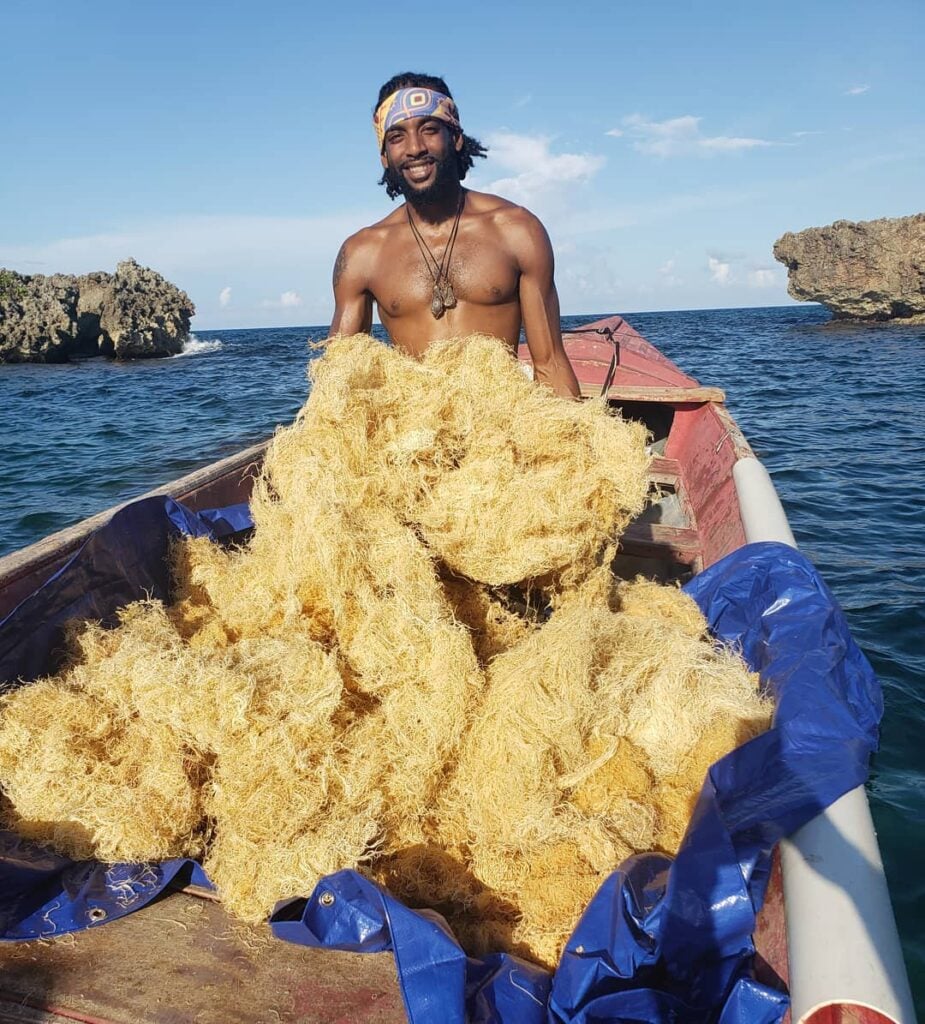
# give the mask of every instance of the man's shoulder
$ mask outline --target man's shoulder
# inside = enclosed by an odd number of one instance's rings
[[[344,241],[343,246],[346,250],[354,252],[381,245],[386,239],[399,221],[399,215],[401,208],[391,212],[379,221],[360,229],[351,235]]]
[[[493,194],[469,192],[473,198],[472,207],[473,214],[483,217],[490,230],[496,234],[499,246],[510,253],[515,260],[522,261],[529,252],[543,251],[549,247],[548,235],[540,219],[525,207]]]
[[[483,193],[470,190],[469,193],[471,205],[470,209],[473,214],[483,216],[498,228],[508,232],[512,229],[523,229],[530,232],[544,230],[539,218],[525,207],[499,196],[489,193]]]

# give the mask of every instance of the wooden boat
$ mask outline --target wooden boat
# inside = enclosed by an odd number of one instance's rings
[[[124,918],[58,942],[33,942],[0,946],[0,1022],[81,1021],[90,1024],[174,1022],[332,1021],[397,1022],[406,1019],[390,956],[324,952],[267,940],[265,931],[234,924],[210,894],[190,888]],[[795,543],[772,483],[724,405],[722,390],[700,386],[617,316],[571,332],[566,345],[585,395],[606,393],[611,404],[647,424],[653,436],[652,503],[624,535],[614,570],[629,577],[641,572],[661,580],[689,578],[745,543],[761,539]],[[756,934],[760,981],[791,990],[792,1020],[812,1024],[911,1022],[915,1019],[883,871],[863,789],[859,787],[781,846]],[[113,508],[0,561],[0,619],[65,563],[91,531],[111,518]],[[246,501],[265,446],[257,445],[150,493],[173,496],[196,510]],[[848,837],[857,856],[847,858],[833,836]]]

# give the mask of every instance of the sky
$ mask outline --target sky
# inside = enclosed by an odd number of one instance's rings
[[[922,212],[925,154],[925,4],[922,0],[681,3],[677,2],[469,3],[422,9],[419,4],[203,0],[2,0],[0,60],[0,265],[30,274],[114,269],[118,260],[133,256],[187,291],[198,309],[192,327],[202,338],[209,329],[326,324],[332,316],[331,267],[342,239],[391,210],[380,177],[371,117],[380,84],[401,70],[443,75],[457,100],[464,129],[490,148],[465,183],[522,203],[542,218],[552,238],[562,310],[567,314],[788,304],[785,269],[772,257],[773,240],[790,229]]]

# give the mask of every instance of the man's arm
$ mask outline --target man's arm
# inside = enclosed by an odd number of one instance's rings
[[[333,271],[333,286],[335,301],[335,310],[328,336],[343,334],[369,333],[372,325],[372,296],[368,289],[368,280],[364,268],[366,261],[361,238],[355,235],[345,241],[338,252]]]
[[[524,210],[518,219],[521,223],[510,233],[520,269],[519,297],[528,346],[534,366],[534,379],[552,388],[558,396],[580,398],[579,384],[563,347],[561,332],[559,302],[554,282],[554,258],[549,238],[543,226],[535,216]]]

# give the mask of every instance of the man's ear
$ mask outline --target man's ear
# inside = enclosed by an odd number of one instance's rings
[[[461,152],[463,148],[464,144],[463,134],[461,132],[457,132],[456,134],[454,146],[457,153]]]
[[[383,150],[380,155],[381,164],[384,170],[388,170],[388,166],[389,166],[387,157],[384,150]]]

